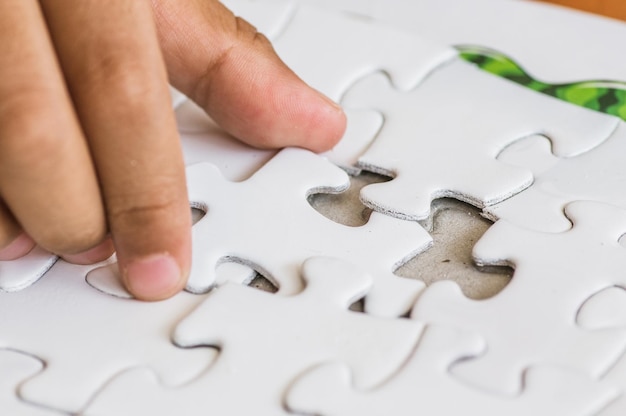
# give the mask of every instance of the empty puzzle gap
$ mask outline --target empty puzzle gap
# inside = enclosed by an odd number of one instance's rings
[[[454,199],[443,198],[433,202],[431,218],[427,220],[425,226],[433,237],[433,244],[426,252],[421,253],[399,268],[395,273],[400,276],[422,280],[428,285],[439,280],[452,280],[459,284],[464,294],[468,297],[474,299],[485,299],[493,296],[500,292],[509,282],[513,275],[513,268],[504,266],[477,267],[472,258],[472,248],[493,222],[482,217],[479,209]]]
[[[351,184],[349,188],[344,192],[337,194],[318,193],[309,196],[308,200],[311,206],[324,216],[333,221],[348,226],[352,226],[356,227],[365,225],[368,221],[372,210],[366,207],[360,200],[359,196],[361,188],[369,184],[386,182],[392,179],[382,175],[363,171],[360,175],[350,177]]]
[[[279,290],[275,285],[271,283],[268,279],[261,275],[257,273],[255,277],[251,281],[248,285],[253,288],[267,292],[271,293],[275,293]]]
[[[195,224],[206,215],[205,211],[197,207],[191,207],[192,224],[196,225]]]

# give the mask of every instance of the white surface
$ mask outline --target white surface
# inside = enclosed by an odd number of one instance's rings
[[[26,255],[16,260],[10,261],[0,261],[0,291],[11,292],[22,290],[34,283],[50,269],[59,258],[37,246]]]
[[[373,215],[365,226],[349,227],[331,221],[314,210],[306,199],[308,195],[318,192],[339,193],[349,185],[348,177],[343,171],[319,156],[303,149],[285,149],[248,180],[236,183],[225,180],[213,166],[207,164],[191,166],[188,170],[189,195],[192,205],[208,212],[193,228],[193,266],[188,286],[191,292],[203,292],[215,283],[215,266],[224,261],[232,261],[248,265],[259,272],[278,287],[281,294],[290,295],[302,290],[303,286],[299,274],[299,267],[306,258],[315,255],[327,255],[351,261],[361,266],[376,278],[376,288],[366,305],[372,313],[389,316],[402,314],[407,311],[423,286],[420,282],[394,276],[393,271],[407,260],[426,248],[433,240],[419,224],[399,220],[379,214]]]
[[[397,29],[392,25],[386,25],[379,22],[374,23],[354,15],[345,13],[334,13],[328,10],[303,5],[299,7],[284,31],[274,42],[275,49],[280,57],[306,82],[337,102],[343,93],[359,78],[377,71],[384,71],[389,74],[395,86],[402,90],[408,90],[417,84],[432,71],[456,56],[456,50]]]
[[[515,394],[521,390],[522,375],[526,368],[538,363],[562,366],[580,371],[590,377],[598,377],[618,359],[626,346],[626,328],[588,331],[577,326],[575,321],[578,309],[589,297],[601,289],[614,284],[626,284],[626,249],[617,242],[626,229],[626,212],[609,206],[588,202],[575,202],[567,206],[567,214],[574,224],[572,229],[563,233],[541,233],[520,228],[502,220],[494,224],[474,246],[474,255],[480,265],[511,264],[515,269],[512,280],[504,290],[492,298],[481,301],[470,300],[464,296],[456,284],[449,282],[439,282],[429,287],[419,298],[412,316],[429,324],[445,324],[475,331],[484,337],[489,347],[484,356],[460,363],[451,369],[454,374],[471,383],[494,392]]]
[[[593,295],[583,304],[578,312],[577,319],[577,323],[582,327],[589,330],[594,330],[608,328],[626,328],[626,290],[622,287],[615,286],[606,288]]]
[[[547,158],[545,148],[539,149],[537,143],[527,145],[532,150],[523,154],[516,148],[506,149],[499,158],[503,162],[527,167],[533,171],[534,181],[533,185],[519,194],[487,209],[487,216],[497,218],[503,218],[528,228],[556,232],[569,228],[569,222],[563,214],[563,209],[568,202],[579,200],[586,200],[602,202],[626,209],[626,193],[624,189],[626,182],[626,164],[623,159],[626,154],[626,123],[620,122],[618,128],[605,143],[579,156],[545,163],[536,163]]]
[[[359,160],[358,167],[394,177],[393,181],[367,186],[361,192],[362,201],[374,209],[401,218],[420,220],[429,216],[431,200],[440,197],[453,197],[480,207],[497,203],[529,186],[532,181],[532,172],[497,161],[496,157],[507,145],[527,136],[541,133],[551,139],[554,154],[563,157],[570,157],[589,150],[605,141],[616,128],[618,119],[575,106],[533,91],[486,73],[471,64],[457,60],[435,72],[410,92],[398,92],[391,87],[384,75],[378,74],[365,78],[352,87],[341,102],[348,108],[373,108],[381,111],[385,120],[383,127],[372,145]]]
[[[415,353],[394,377],[375,389],[367,390],[356,390],[348,368],[339,364],[329,364],[316,368],[296,381],[287,394],[287,404],[291,409],[321,416],[357,415],[361,416],[412,415],[421,414],[417,409],[428,409],[428,416],[471,415],[499,416],[506,415],[526,416],[531,414],[580,416],[592,414],[614,397],[614,391],[574,372],[556,368],[531,368],[525,376],[525,390],[517,397],[494,396],[471,388],[453,379],[446,371],[455,361],[478,355],[487,347],[479,336],[438,327],[427,327]]]
[[[169,334],[175,324],[202,301],[203,297],[182,293],[167,301],[156,303],[139,302],[106,295],[85,284],[85,275],[90,267],[71,265],[59,260],[47,274],[26,290],[12,293],[0,293],[0,347],[14,349],[34,355],[45,362],[45,369],[21,385],[19,390],[21,397],[28,401],[68,412],[78,412],[110,377],[132,366],[149,365],[155,370],[166,384],[175,385],[191,380],[204,370],[214,357],[204,349],[186,351],[175,347],[169,340]]]
[[[62,416],[61,413],[41,408],[21,401],[17,396],[16,391],[19,384],[43,370],[43,363],[35,358],[12,350],[0,350],[0,399],[2,414],[6,415],[25,416]]]
[[[617,51],[623,49],[623,41],[626,37],[626,25],[622,22],[539,2],[514,0],[298,0],[302,3],[323,5],[338,10],[346,10],[381,20],[402,29],[447,45],[474,45],[490,47],[505,53],[521,64],[534,76],[544,81],[559,83],[586,80],[624,80],[626,72],[626,62]]]
[[[281,415],[286,413],[282,407],[283,391],[299,373],[328,360],[343,360],[354,369],[356,386],[367,388],[380,383],[396,371],[415,347],[423,326],[416,321],[377,318],[347,310],[351,303],[365,295],[372,288],[373,279],[359,269],[338,260],[329,258],[313,258],[303,265],[303,277],[308,283],[304,292],[292,297],[282,297],[235,285],[226,285],[217,289],[187,318],[178,325],[174,337],[178,344],[187,347],[211,345],[221,349],[214,366],[201,378],[181,389],[164,389],[148,371],[137,370],[123,374],[106,389],[89,408],[88,415],[166,415],[183,414],[187,416],[211,414],[232,415]]]

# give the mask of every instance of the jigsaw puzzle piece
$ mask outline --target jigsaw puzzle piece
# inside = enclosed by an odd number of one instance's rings
[[[0,292],[13,292],[23,290],[37,281],[54,265],[58,258],[57,256],[46,251],[37,245],[27,254],[19,259],[8,261],[0,261]]]
[[[44,367],[43,363],[39,360],[29,355],[15,351],[6,349],[0,349],[0,408],[3,415],[20,416],[61,416],[60,413],[42,408],[25,402],[20,399],[17,394],[17,387],[24,381],[42,371]]]
[[[438,45],[416,35],[400,31],[392,26],[353,14],[338,12],[307,5],[301,5],[283,32],[274,42],[274,48],[286,64],[306,82],[337,102],[351,84],[365,75],[378,71],[383,71],[389,75],[397,88],[404,90],[410,89],[431,72],[457,55],[455,50],[447,46]],[[323,21],[323,30],[319,25]]]
[[[506,146],[528,135],[543,134],[550,138],[554,154],[560,157],[569,157],[586,152],[604,142],[617,127],[617,118],[572,105],[525,88],[482,71],[474,66],[459,59],[434,72],[416,88],[408,92],[395,91],[384,74],[375,74],[361,80],[350,89],[342,101],[346,107],[378,109],[382,112],[385,122],[380,133],[358,163],[360,168],[394,177],[393,181],[365,186],[360,194],[364,203],[374,209],[405,219],[420,220],[428,218],[431,200],[442,197],[453,197],[481,208],[501,201],[528,187],[533,181],[531,172],[499,162],[496,157]]]
[[[573,81],[598,79],[605,80],[622,80],[626,71],[626,63],[614,51],[619,50],[626,35],[626,26],[623,22],[535,1],[516,1],[482,0],[462,1],[416,0],[411,1],[397,0],[299,0],[305,2],[359,14],[391,24],[401,29],[446,45],[479,45],[506,52],[521,62],[533,73],[549,82],[561,83]]]
[[[349,178],[343,171],[319,156],[305,150],[292,148],[283,150],[247,181],[236,183],[226,181],[213,166],[206,164],[193,166],[188,169],[189,194],[192,205],[208,213],[193,227],[194,264],[187,288],[193,292],[204,292],[215,284],[215,266],[225,260],[246,264],[257,271],[279,288],[279,293],[289,295],[301,291],[303,287],[298,268],[311,255],[325,255],[344,259],[360,265],[377,279],[376,288],[387,289],[395,293],[393,300],[383,293],[372,293],[372,299],[368,303],[368,311],[378,315],[397,316],[407,312],[424,285],[420,282],[395,276],[392,272],[409,259],[429,246],[432,240],[426,231],[416,223],[402,221],[379,214],[372,215],[366,225],[359,227],[344,226],[326,218],[312,208],[307,199],[309,195],[319,192],[338,193],[349,187]]]
[[[549,168],[539,167],[535,161],[539,158],[546,158],[545,153],[534,144],[528,144],[527,147],[534,147],[533,151],[524,153],[522,149],[513,146],[503,152],[499,159],[508,163],[532,168],[535,179],[533,185],[529,188],[507,200],[486,209],[486,215],[492,218],[503,218],[528,228],[552,232],[562,231],[571,225],[563,215],[563,209],[568,202],[582,200],[602,202],[626,209],[626,194],[620,191],[626,181],[626,167],[622,157],[626,152],[626,123],[620,121],[617,129],[605,143],[579,156],[558,160]]]
[[[582,327],[591,331],[600,330],[608,328],[626,328],[626,290],[622,287],[613,286],[604,289],[596,293],[587,300],[580,308],[577,318],[577,323]],[[602,378],[607,384],[614,386],[619,389],[621,393],[619,398],[610,404],[608,407],[598,414],[598,416],[616,416],[626,414],[626,356],[623,355],[617,362]]]
[[[275,39],[284,29],[289,23],[293,16],[297,7],[296,3],[292,0],[225,0],[221,2],[233,12],[237,16],[241,17],[253,25],[261,33],[271,40]]]
[[[91,266],[76,266],[59,260],[44,277],[24,291],[0,294],[0,347],[28,351],[45,362],[45,369],[20,385],[19,394],[25,400],[47,407],[71,413],[80,411],[105,382],[121,371],[130,367],[145,365],[154,369],[165,384],[178,385],[197,377],[213,360],[214,356],[204,349],[184,350],[173,345],[170,340],[170,333],[174,325],[202,301],[205,297],[182,293],[166,301],[150,303],[107,296],[85,283],[85,275]]]
[[[621,327],[626,328],[626,290],[622,287],[613,286],[602,290],[587,299],[580,309],[577,316],[577,323],[582,327],[588,330],[594,330],[608,328],[617,328]]]
[[[484,336],[489,346],[488,352],[482,357],[455,365],[452,371],[456,376],[492,391],[515,394],[521,390],[521,374],[528,367],[537,364],[557,365],[578,370],[592,376],[599,376],[617,360],[626,345],[626,327],[587,331],[576,325],[576,313],[588,297],[605,287],[625,283],[626,249],[617,242],[626,229],[626,211],[602,204],[581,201],[567,205],[566,212],[575,225],[565,233],[543,233],[521,228],[502,220],[495,223],[475,245],[473,254],[478,265],[511,265],[515,269],[512,281],[497,296],[481,301],[467,299],[456,284],[449,282],[439,282],[430,286],[420,297],[413,311],[413,317],[426,323],[453,325],[473,330]]]
[[[145,369],[132,370],[112,381],[91,404],[86,415],[135,415],[140,414],[161,415],[184,414],[189,416],[209,413],[281,415],[287,413],[282,406],[284,391],[294,377],[315,365],[334,360],[345,362],[354,370],[356,386],[370,388],[386,379],[399,368],[418,342],[423,325],[413,320],[380,318],[347,310],[351,304],[366,295],[372,286],[373,279],[360,269],[337,259],[327,258],[312,258],[303,264],[302,271],[306,284],[304,291],[292,297],[278,296],[239,285],[224,285],[213,290],[206,301],[177,326],[174,336],[175,343],[184,347],[215,346],[221,351],[214,365],[198,379],[182,388],[165,388]]]
[[[247,179],[277,153],[277,151],[256,149],[235,139],[223,130],[199,107],[191,101],[186,101],[175,112],[183,147],[183,152],[186,165],[208,162],[217,166],[227,179],[234,181],[241,181]],[[381,114],[375,111],[361,110],[345,110],[347,121],[347,128],[339,143],[331,150],[320,154],[354,176],[361,171],[356,166],[358,157],[363,154],[380,129],[383,123]]]
[[[614,392],[608,388],[570,371],[551,367],[530,369],[526,375],[525,390],[517,397],[494,396],[460,383],[448,374],[447,369],[456,362],[482,353],[486,346],[481,338],[473,334],[436,326],[427,327],[418,346],[403,368],[391,378],[373,389],[365,390],[354,387],[349,369],[343,365],[331,363],[315,368],[297,380],[288,391],[286,400],[289,408],[295,411],[323,416],[355,415],[366,416],[429,414],[434,415],[480,414],[497,416],[506,415],[552,414],[590,415],[614,397]]]

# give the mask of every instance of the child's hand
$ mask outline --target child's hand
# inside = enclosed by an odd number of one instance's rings
[[[190,267],[190,214],[186,191],[183,160],[168,91],[168,81],[199,104],[225,129],[247,143],[262,147],[302,146],[319,152],[330,148],[339,140],[346,126],[342,110],[305,85],[278,59],[268,41],[247,23],[236,18],[216,0],[65,0],[18,0],[0,2],[0,209],[0,259],[16,258],[28,252],[35,242],[73,262],[89,263],[107,259],[115,246],[122,275],[129,290],[139,298],[153,300],[169,297],[184,287]]]

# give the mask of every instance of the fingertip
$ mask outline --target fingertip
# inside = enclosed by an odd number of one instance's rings
[[[35,242],[30,236],[25,233],[21,233],[10,243],[5,247],[0,250],[0,261],[6,261],[15,260],[24,256],[30,252],[35,246]]]
[[[70,263],[81,265],[85,265],[97,263],[105,260],[110,257],[114,252],[114,246],[111,239],[109,237],[96,246],[80,253],[67,255],[63,255],[62,258]]]
[[[180,292],[185,287],[187,275],[181,269],[177,261],[170,255],[166,253],[161,253],[133,259],[127,265],[120,265],[123,280],[126,287],[130,293],[138,299],[149,301],[156,301],[166,299]]]

